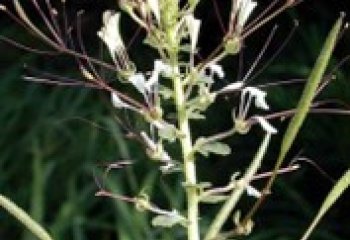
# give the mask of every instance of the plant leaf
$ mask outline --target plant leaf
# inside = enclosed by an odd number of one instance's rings
[[[228,145],[221,142],[212,142],[208,143],[204,143],[203,146],[201,143],[197,150],[200,153],[204,156],[207,157],[209,156],[209,153],[212,153],[225,156],[230,154],[231,153],[231,149]]]
[[[329,193],[325,199],[317,214],[308,228],[301,239],[302,240],[306,240],[319,222],[323,216],[336,201],[350,185],[350,168],[338,181]]]
[[[158,128],[158,133],[161,138],[166,140],[170,142],[174,142],[177,136],[177,130],[175,126],[174,125],[165,123],[166,124],[163,124],[161,128]]]
[[[205,119],[205,115],[204,115],[197,111],[189,111],[188,114],[189,119],[198,120],[203,120]]]
[[[326,70],[329,61],[336,44],[336,41],[341,28],[344,16],[342,14],[334,25],[329,34],[325,42],[317,60],[311,72],[298,104],[296,113],[293,118],[292,118],[284,135],[281,146],[279,155],[274,169],[274,173],[270,180],[268,184],[269,188],[271,187],[272,183],[276,176],[277,171],[280,167],[287,154],[293,143],[310,108],[312,101],[315,96],[317,89],[322,78]]]
[[[168,228],[173,227],[173,226],[178,224],[182,224],[185,222],[185,218],[179,214],[176,210],[174,210],[169,214],[159,215],[153,218],[152,220],[152,224],[153,226],[164,227]]]

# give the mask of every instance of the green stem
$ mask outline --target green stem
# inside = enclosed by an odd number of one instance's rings
[[[168,52],[170,63],[173,69],[173,75],[172,79],[173,83],[174,97],[177,113],[178,128],[183,136],[179,138],[182,151],[183,165],[183,169],[185,180],[187,204],[187,219],[188,223],[187,230],[187,240],[200,240],[199,221],[199,195],[196,187],[197,181],[195,160],[193,152],[193,147],[189,119],[186,107],[186,100],[184,80],[179,71],[179,52],[181,39],[178,35],[178,27],[177,19],[179,19],[179,1],[167,0],[163,2],[165,7],[163,13],[164,29],[166,29],[166,40],[168,47]]]
[[[188,240],[199,240],[199,228],[198,219],[199,221],[198,213],[198,209],[199,197],[196,188],[190,186],[195,186],[197,182],[196,177],[196,169],[195,164],[194,157],[192,153],[193,148],[192,144],[190,127],[189,124],[189,120],[186,112],[184,90],[183,85],[180,78],[176,77],[174,80],[175,100],[177,109],[177,114],[179,129],[184,135],[180,140],[184,165],[184,169],[185,181],[188,187],[186,188],[187,200],[187,218],[189,222],[188,227]]]
[[[269,143],[271,138],[271,134],[266,134],[261,144],[259,149],[249,167],[244,175],[237,183],[237,187],[233,191],[229,198],[226,201],[210,226],[208,231],[204,239],[209,240],[214,239],[219,233],[223,225],[229,216],[236,205],[238,201],[241,197],[244,191],[251,180],[258,170],[261,164],[263,158],[265,154]]]
[[[43,240],[53,240],[47,232],[35,221],[23,210],[10,200],[4,196],[0,194],[0,207],[2,207],[5,209],[12,215],[20,222],[27,227],[30,232],[31,232],[40,239]]]

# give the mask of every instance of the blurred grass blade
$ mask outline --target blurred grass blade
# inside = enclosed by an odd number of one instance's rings
[[[32,154],[33,154],[32,161],[32,176],[31,199],[30,210],[29,212],[32,218],[39,223],[41,223],[44,217],[45,199],[44,195],[45,195],[45,167],[43,160],[42,152],[39,146],[38,140],[36,137],[33,141]],[[32,234],[25,230],[22,240],[31,240],[35,239]]]
[[[47,232],[36,222],[23,210],[10,200],[4,196],[0,194],[0,206],[4,208],[5,209],[20,222],[26,226],[30,231],[31,232],[40,239],[43,240],[53,240]]]
[[[334,25],[329,34],[325,42],[317,60],[312,71],[311,72],[298,104],[296,113],[290,122],[282,141],[281,147],[277,162],[275,166],[274,173],[270,180],[268,184],[268,188],[270,188],[274,179],[276,178],[276,174],[277,170],[281,167],[283,161],[291,147],[300,129],[302,124],[306,117],[307,113],[310,108],[313,98],[314,98],[321,80],[326,70],[327,66],[332,54],[335,47],[338,36],[341,29],[344,16],[342,14]]]
[[[301,240],[306,240],[314,229],[323,216],[336,201],[349,186],[350,184],[350,168],[338,181],[327,196],[318,212],[316,216],[307,230],[304,234]]]

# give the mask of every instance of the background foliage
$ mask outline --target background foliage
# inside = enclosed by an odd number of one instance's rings
[[[78,88],[71,89],[25,83],[21,78],[24,63],[54,73],[70,76],[74,76],[76,69],[72,69],[71,60],[63,57],[53,60],[48,56],[35,56],[0,43],[0,135],[0,186],[1,192],[29,211],[33,217],[46,225],[56,239],[168,239],[173,239],[182,232],[175,228],[169,232],[152,229],[148,223],[148,216],[138,212],[125,203],[93,197],[97,188],[93,175],[99,175],[102,169],[100,165],[120,159],[132,159],[136,162],[133,167],[111,174],[106,184],[117,192],[131,195],[145,190],[162,206],[171,205],[182,208],[181,180],[174,176],[168,177],[160,176],[152,163],[145,156],[141,147],[125,138],[115,119],[108,97],[101,92]],[[264,59],[266,61],[279,46],[292,27],[294,19],[299,19],[300,26],[282,54],[252,83],[257,84],[307,76],[318,53],[328,30],[341,11],[350,12],[345,1],[326,1],[308,0],[275,20],[280,27]],[[279,178],[274,189],[274,194],[258,213],[256,221],[256,230],[248,239],[296,239],[306,228],[333,183],[308,163],[302,163],[302,170]],[[300,152],[312,160],[335,180],[349,167],[350,145],[350,130],[349,117],[310,115],[290,155],[290,159]],[[225,159],[211,159],[201,162],[199,172],[201,179],[213,181],[217,184],[223,184],[234,171],[241,170],[250,159],[261,137],[261,132],[256,131],[254,136],[234,138],[228,141],[234,151],[233,156]],[[349,193],[346,193],[327,215],[310,239],[350,239],[350,220],[348,213],[350,208]],[[85,9],[83,26],[85,43],[91,54],[98,56],[100,51],[93,46],[101,46],[95,34],[100,25],[100,16],[104,9],[115,8],[115,2],[79,1],[67,1],[72,15],[80,9]],[[197,133],[211,133],[226,129],[230,124],[230,111],[236,96],[231,96],[219,100],[219,107],[208,111],[209,121],[196,125]],[[198,10],[198,16],[204,18],[207,25],[201,35],[200,43],[203,49],[211,49],[219,39],[221,33],[213,34],[218,29],[218,21],[213,9],[211,1],[205,0]],[[339,99],[350,106],[349,64],[345,64],[337,73],[337,78],[322,95],[322,99]],[[295,87],[270,87],[268,96],[273,109],[280,110],[294,107],[302,88],[295,84]],[[0,239],[32,239],[17,222],[1,211],[0,216]],[[261,39],[265,39],[273,25],[265,27],[247,41],[244,56],[244,71],[246,71],[263,45]],[[41,46],[4,16],[0,16],[0,34]],[[152,53],[140,46],[140,41],[136,40],[131,46],[132,57],[146,68],[152,62]],[[348,30],[338,45],[334,59],[334,64],[350,53],[350,35]],[[264,170],[270,170],[275,160],[280,140],[276,137],[264,166]],[[129,40],[137,28],[125,19],[125,33]],[[234,80],[237,66],[225,61],[229,76]],[[217,1],[224,18],[229,1]],[[275,121],[275,125],[282,129],[286,126],[286,122]],[[246,210],[252,203],[248,200],[239,206]],[[130,117],[130,121],[142,128],[137,119]],[[210,215],[211,209],[202,209]]]

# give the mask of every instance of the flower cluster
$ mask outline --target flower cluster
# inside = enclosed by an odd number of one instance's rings
[[[135,134],[145,147],[148,157],[159,162],[162,173],[182,172],[184,180],[184,186],[188,202],[187,217],[180,215],[178,210],[167,211],[155,206],[144,193],[137,197],[115,197],[135,204],[136,208],[143,211],[147,210],[158,215],[153,220],[153,225],[169,227],[179,223],[187,228],[189,240],[198,240],[200,234],[198,223],[199,204],[203,202],[216,203],[229,200],[230,194],[239,197],[245,190],[250,196],[261,197],[261,193],[250,185],[253,175],[257,172],[272,134],[276,134],[277,130],[261,115],[251,115],[253,105],[258,110],[266,111],[270,109],[266,99],[266,92],[256,87],[246,85],[245,79],[231,83],[217,90],[217,81],[227,81],[225,71],[220,63],[222,59],[229,55],[236,55],[241,49],[243,40],[249,35],[283,10],[292,5],[290,0],[281,7],[269,12],[274,7],[275,1],[253,21],[248,23],[257,4],[255,0],[234,0],[232,4],[227,31],[218,47],[204,59],[199,57],[201,51],[199,42],[202,24],[201,20],[196,18],[194,12],[200,0],[177,1],[171,0],[119,0],[120,8],[146,32],[144,43],[153,49],[157,55],[156,60],[147,60],[153,63],[153,69],[146,71],[138,68],[130,58],[120,30],[122,13],[108,10],[103,13],[102,19],[103,25],[96,34],[108,50],[111,64],[88,56],[82,41],[80,19],[78,14],[77,35],[80,44],[77,51],[73,42],[72,30],[61,26],[57,18],[58,13],[47,16],[36,0],[30,0],[49,30],[49,34],[37,27],[28,17],[19,0],[14,0],[14,8],[18,16],[9,12],[4,6],[0,4],[0,10],[6,12],[26,29],[35,34],[55,50],[74,57],[84,79],[65,81],[40,78],[40,82],[70,85],[80,85],[104,90],[110,97],[111,103],[116,110],[128,110],[141,116],[147,122],[147,129],[139,129]],[[231,154],[231,147],[222,141],[236,133],[247,134],[251,127],[250,120],[256,121],[265,132],[265,136],[257,155],[253,160],[246,173],[239,179],[233,179],[225,188],[217,188],[198,182],[196,172],[197,155],[200,154],[206,157],[210,154],[225,156]],[[220,95],[239,91],[240,97],[237,107],[233,111],[232,128],[227,131],[209,136],[199,136],[193,140],[191,128],[195,121],[205,119],[207,110]],[[120,90],[117,84],[113,85],[98,73],[96,66],[112,71],[112,75],[139,95],[134,99],[127,93]],[[214,227],[214,234],[210,229],[206,239],[213,239],[222,226]],[[170,144],[179,147],[179,154],[173,154],[169,149]],[[99,196],[116,196],[101,188]],[[49,10],[53,9],[49,0],[44,2]],[[17,45],[28,50],[28,47],[17,44]],[[27,79],[35,80],[30,75]],[[68,35],[65,39],[62,34]]]

